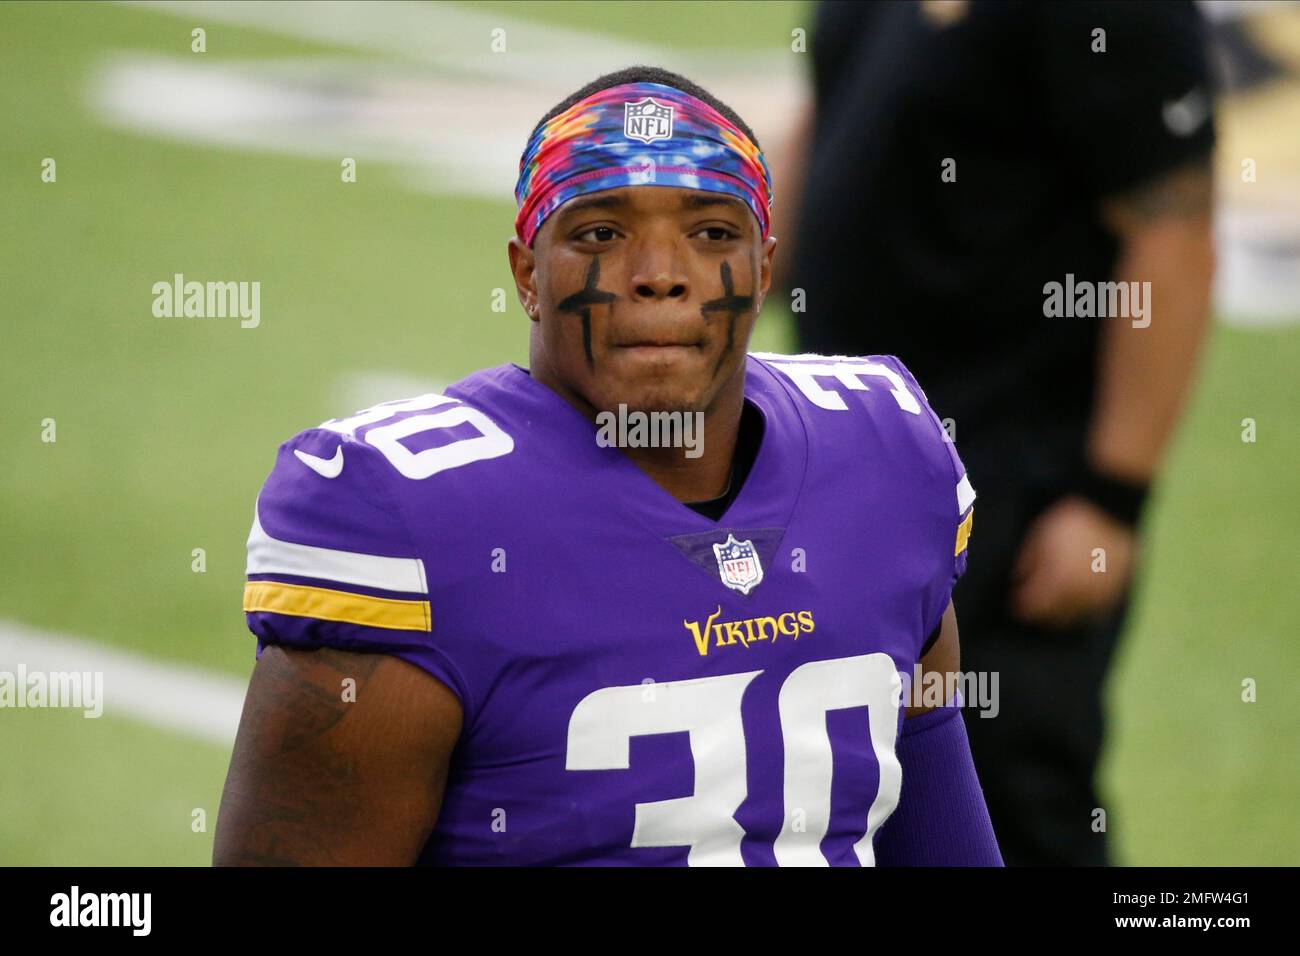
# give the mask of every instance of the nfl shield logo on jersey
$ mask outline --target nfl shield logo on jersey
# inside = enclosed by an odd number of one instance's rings
[[[674,108],[670,105],[660,104],[652,98],[647,97],[639,101],[625,103],[625,116],[624,133],[626,137],[648,144],[655,141],[672,137],[673,113]]]
[[[751,540],[739,541],[729,532],[727,542],[712,545],[718,564],[721,580],[727,587],[737,590],[746,595],[763,580],[763,572],[757,552]]]

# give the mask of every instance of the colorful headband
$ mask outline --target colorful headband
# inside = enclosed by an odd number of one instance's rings
[[[762,153],[749,137],[707,103],[671,86],[639,81],[600,90],[544,123],[535,132],[522,155],[515,193],[519,208],[515,223],[516,234],[529,247],[545,220],[563,204],[578,195],[632,185],[675,186],[729,194],[747,203],[757,219],[764,241],[769,235],[772,191],[770,173]]]

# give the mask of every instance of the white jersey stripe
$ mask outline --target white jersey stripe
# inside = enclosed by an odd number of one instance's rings
[[[247,542],[248,554],[246,574],[287,574],[334,582],[401,592],[428,595],[424,563],[418,558],[386,557],[297,544],[272,538],[262,527],[255,508],[254,522]]]
[[[969,476],[964,474],[958,484],[956,488],[958,511],[959,515],[964,514],[967,509],[972,505],[976,497],[976,494],[969,480]]]

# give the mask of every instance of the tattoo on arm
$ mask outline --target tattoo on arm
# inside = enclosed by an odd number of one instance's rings
[[[401,726],[402,716],[375,696],[367,699],[368,684],[381,667],[407,666],[385,655],[349,653],[326,648],[289,655],[279,648],[267,648],[253,674],[219,814],[213,861],[225,865],[335,865],[356,861],[358,835],[376,831],[376,809],[392,784],[383,758],[372,761],[371,753],[388,753],[403,745],[401,734],[419,729]],[[396,848],[408,823],[402,820],[378,839]],[[392,670],[374,691],[375,695],[406,690],[406,685],[392,686]],[[344,699],[344,679],[356,681],[356,703]],[[344,718],[357,713],[362,726],[350,726]]]

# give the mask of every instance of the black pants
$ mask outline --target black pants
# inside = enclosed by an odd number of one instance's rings
[[[1010,612],[1011,567],[1030,522],[1063,494],[1066,470],[1073,466],[1070,434],[1021,433],[958,448],[977,492],[967,571],[955,591],[963,671],[998,672],[999,713],[988,719],[972,708],[965,715],[972,752],[1006,865],[1104,865],[1109,863],[1106,834],[1098,821],[1110,822],[1109,808],[1094,786],[1105,726],[1100,695],[1123,622],[1124,606],[1104,621],[1053,631],[1020,622]]]

